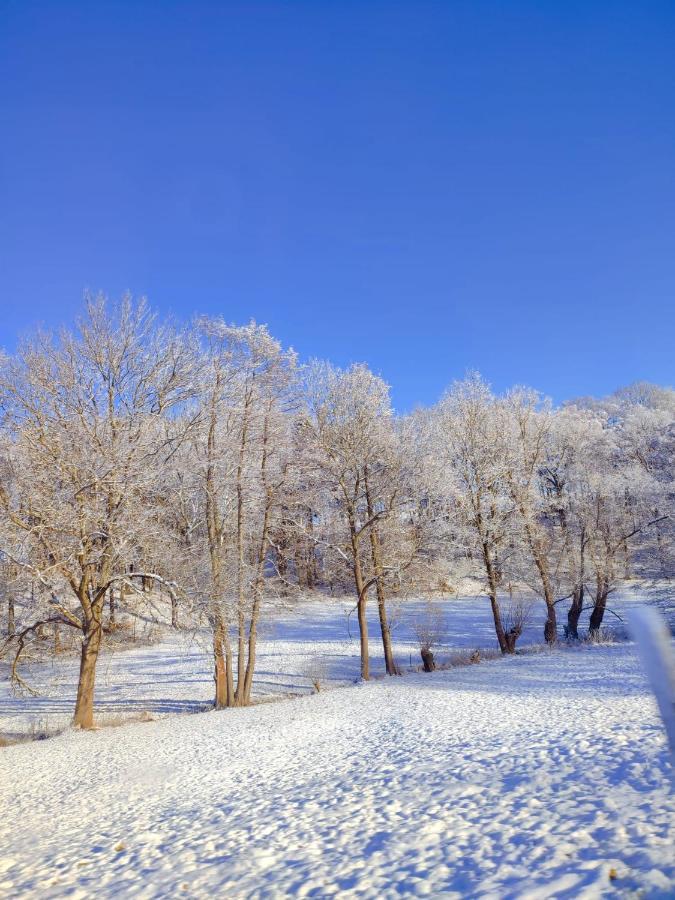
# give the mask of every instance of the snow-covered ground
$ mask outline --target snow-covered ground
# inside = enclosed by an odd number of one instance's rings
[[[674,806],[669,792],[666,747],[653,702],[629,644],[536,653],[428,675],[411,675],[246,709],[175,717],[91,733],[69,732],[50,740],[0,750],[0,893],[4,896],[249,897],[526,897],[671,896],[675,893]]]
[[[212,700],[213,686],[208,634],[155,629],[162,640],[151,646],[143,646],[124,652],[103,652],[97,671],[96,712],[100,724],[145,714],[157,716],[193,712],[207,707]],[[358,630],[351,601],[329,598],[299,602],[262,628],[253,694],[259,699],[313,693],[312,680],[318,679],[323,688],[351,683],[359,676],[359,651]],[[48,664],[23,667],[21,672],[38,695],[15,694],[9,683],[7,664],[0,664],[0,736],[13,737],[28,733],[48,733],[67,726],[72,716],[77,683],[78,657],[74,653]],[[488,600],[483,597],[469,596],[439,601],[445,613],[446,633],[435,654],[441,662],[457,649],[497,648]],[[402,601],[391,608],[395,654],[403,669],[420,664],[420,656],[413,625],[428,613],[424,601]],[[610,601],[611,608],[621,616],[636,599],[660,604],[672,613],[675,608],[675,589],[666,583],[647,584],[635,582],[626,587]],[[369,605],[372,669],[375,675],[383,673],[382,655],[375,603]],[[518,647],[541,642],[544,617],[543,605],[535,606]],[[621,624],[611,612],[605,617],[609,626]],[[564,621],[564,610],[561,606],[560,630]]]
[[[279,701],[238,710],[179,716],[209,702],[212,688],[207,648],[201,637],[167,631],[158,644],[103,658],[96,697],[99,717],[147,711],[160,720],[85,733],[68,730],[54,739],[0,748],[0,897],[75,897],[404,897],[675,897],[675,812],[665,738],[631,643],[532,650],[525,655],[437,672],[351,685],[358,672],[358,641],[346,628],[347,603],[311,601],[278,618],[262,639],[257,696],[276,694]],[[61,658],[54,666],[33,666],[30,681],[46,692],[42,697],[14,697],[5,684],[0,698],[1,730],[18,733],[33,719],[52,728],[66,723],[72,711],[77,660]],[[455,649],[495,645],[486,601],[468,598],[448,602],[446,641],[440,657]],[[411,603],[395,611],[396,654],[402,665],[418,661],[412,626],[424,605]],[[625,589],[611,604],[620,615],[638,598],[672,603],[665,585]],[[524,646],[541,641],[541,610],[520,642]],[[311,696],[313,677],[327,686],[350,685]],[[373,658],[381,656],[373,620]]]

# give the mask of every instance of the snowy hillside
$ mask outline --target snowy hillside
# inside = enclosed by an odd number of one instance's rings
[[[88,733],[68,732],[49,741],[8,747],[0,753],[0,846],[4,847],[0,892],[5,896],[109,896],[340,897],[457,896],[523,897],[672,896],[675,886],[673,847],[674,806],[668,790],[665,741],[652,700],[629,644],[526,655],[430,675],[419,674],[246,709],[181,717]]]
[[[213,699],[211,649],[207,632],[177,632],[167,627],[154,629],[159,642],[124,652],[105,650],[97,673],[96,716],[100,725],[150,714],[154,717],[194,712],[208,707]],[[359,677],[359,643],[353,605],[348,599],[322,598],[297,603],[291,610],[277,616],[262,630],[253,695],[259,700],[313,693],[316,679],[322,690],[351,683]],[[76,693],[79,656],[75,653],[51,658],[47,664],[22,667],[22,672],[28,684],[39,692],[36,696],[13,692],[8,680],[8,662],[0,662],[0,736],[12,738],[31,733],[51,733],[67,726],[71,721]],[[485,597],[468,596],[443,601],[444,633],[435,651],[438,662],[452,660],[454,652],[479,648],[497,651],[489,605]],[[420,665],[419,642],[415,635],[415,625],[426,613],[424,601],[408,601],[392,606],[392,628],[396,660],[403,669]],[[611,609],[622,616],[633,602],[643,600],[659,604],[674,623],[675,591],[664,581],[654,585],[637,582],[623,588],[611,601]],[[373,674],[384,673],[375,603],[368,606]],[[524,647],[542,642],[543,603],[533,607],[519,646]],[[621,627],[621,621],[608,614],[608,624]]]
[[[351,686],[358,673],[358,641],[347,629],[348,605],[335,601],[301,608],[278,619],[262,640],[256,696],[280,701],[244,709],[176,716],[208,705],[212,689],[207,648],[198,636],[167,631],[161,643],[106,657],[100,669],[96,711],[102,723],[146,712],[163,720],[85,733],[69,731],[50,740],[7,747],[0,751],[0,896],[70,896],[321,897],[473,896],[522,897],[672,896],[675,889],[675,807],[669,791],[667,749],[655,705],[630,643],[550,649],[532,646],[524,655],[438,672]],[[76,659],[59,659],[54,665],[34,667],[30,677],[46,694],[17,698],[3,685],[1,726],[6,733],[64,725],[72,712]],[[472,598],[448,602],[446,638],[438,658],[447,658],[453,649],[493,645],[488,608]],[[413,603],[397,611],[395,648],[400,663],[419,661],[412,626],[420,607]],[[637,595],[650,597],[644,585],[613,600],[612,608],[623,614]],[[541,642],[540,610],[523,638],[523,647]],[[321,693],[310,697],[313,679],[320,681]],[[382,655],[373,640],[373,658]]]

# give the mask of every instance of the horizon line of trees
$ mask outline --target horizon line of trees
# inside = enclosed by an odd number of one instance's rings
[[[532,388],[517,387],[499,396],[475,373],[453,384],[437,404],[400,417],[393,412],[387,383],[360,363],[343,370],[320,360],[303,365],[259,324],[237,326],[202,316],[183,329],[158,319],[143,302],[126,297],[113,305],[102,296],[88,298],[76,328],[53,334],[38,331],[11,356],[0,356],[0,597],[4,596],[5,635],[0,651],[9,657],[12,682],[25,687],[18,664],[37,634],[71,628],[82,642],[74,725],[93,727],[96,668],[100,651],[126,605],[147,603],[153,584],[170,598],[172,625],[207,628],[212,648],[215,708],[247,705],[251,700],[259,628],[267,608],[306,591],[353,594],[359,627],[362,679],[371,677],[367,603],[376,603],[386,673],[396,676],[388,604],[395,596],[445,594],[464,576],[476,580],[490,603],[497,642],[502,654],[514,653],[524,625],[524,594],[544,601],[543,639],[579,639],[582,613],[589,613],[589,634],[599,634],[616,583],[634,573],[672,577],[675,497],[675,390],[646,383],[633,384],[604,399],[585,398],[556,408]],[[24,597],[19,621],[15,599]]]

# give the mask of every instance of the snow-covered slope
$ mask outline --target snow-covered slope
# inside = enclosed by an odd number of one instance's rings
[[[199,710],[213,701],[213,684],[208,633],[177,633],[165,627],[159,643],[122,652],[103,651],[97,670],[96,715],[100,724],[146,713],[155,717]],[[301,601],[284,613],[275,615],[262,629],[253,695],[260,699],[313,692],[312,680],[318,679],[324,688],[353,682],[359,675],[359,650],[358,631],[350,600],[326,598]],[[9,683],[7,663],[0,663],[0,733],[10,737],[31,731],[50,732],[67,726],[72,716],[77,687],[78,657],[74,654],[43,665],[23,667],[25,679],[40,692],[37,696],[15,695]],[[446,635],[434,652],[442,662],[456,649],[497,648],[489,604],[485,596],[443,600],[446,619]],[[425,615],[425,601],[407,600],[391,607],[395,656],[404,669],[421,663],[413,624]],[[662,601],[672,597],[673,589],[662,583],[651,587],[643,583],[629,586],[611,600],[611,608],[621,614],[636,600]],[[384,672],[376,605],[369,604],[372,672],[376,674]],[[544,609],[541,603],[534,607],[518,647],[542,642]],[[607,612],[608,625],[619,623],[615,616]]]
[[[9,747],[0,752],[0,893],[5,896],[264,897],[300,896],[383,897],[524,897],[671,896],[675,893],[674,806],[669,796],[665,741],[651,698],[630,644],[538,653],[425,676],[413,675],[245,709],[171,718],[92,733],[67,732],[53,740]]]

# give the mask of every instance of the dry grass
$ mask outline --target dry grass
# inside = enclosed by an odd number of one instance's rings
[[[46,740],[62,733],[64,728],[50,727],[47,720],[38,720],[31,722],[28,730],[20,734],[14,734],[10,737],[0,735],[0,748],[39,741]]]
[[[622,624],[615,626],[601,627],[597,633],[593,637],[589,632],[581,639],[581,643],[602,644],[611,644],[622,643],[630,640],[630,636],[625,626]]]
[[[31,723],[27,731],[19,734],[13,734],[11,737],[0,735],[0,748],[2,748],[49,739],[63,733],[66,729],[62,727],[51,727],[47,720],[36,720]],[[94,729],[113,728],[134,724],[156,721],[149,711],[140,711],[142,712],[127,715],[121,714],[104,714],[96,717]]]
[[[325,660],[319,657],[314,657],[309,662],[305,668],[305,673],[315,693],[320,693],[324,684],[328,679],[328,670]]]
[[[443,654],[442,658],[436,658],[436,666],[435,671],[447,671],[454,668],[470,666],[501,658],[503,653],[497,648],[476,648],[468,649],[457,649]],[[424,672],[422,664],[406,669],[410,672]]]
[[[95,726],[97,729],[102,728],[115,728],[131,724],[135,724],[151,722],[155,721],[155,718],[147,709],[140,712],[131,714],[125,714],[121,713],[117,714],[111,713],[97,716]]]

